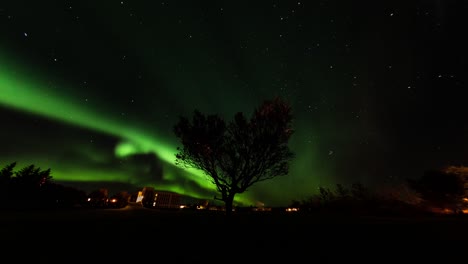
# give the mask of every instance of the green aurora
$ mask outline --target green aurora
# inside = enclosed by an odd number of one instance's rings
[[[158,139],[157,135],[149,135],[104,117],[81,106],[73,104],[72,100],[54,94],[46,88],[46,85],[34,80],[29,80],[15,70],[9,70],[15,68],[10,65],[0,65],[0,104],[23,111],[52,119],[99,132],[117,136],[122,140],[115,148],[115,155],[120,158],[136,154],[153,152],[169,166],[174,166],[175,148]],[[59,170],[54,169],[54,178],[58,180],[81,181],[119,181],[129,176],[117,171],[88,171],[84,168],[74,168],[63,173]],[[165,173],[163,178],[169,180],[174,179],[176,173],[182,174],[207,189],[213,189],[213,185],[208,182],[201,172],[187,168],[187,172],[179,171]],[[161,189],[184,193],[183,187],[175,185],[156,186]],[[204,198],[196,193],[185,193],[197,197]],[[27,163],[35,164],[41,159],[28,161]],[[238,202],[252,202],[245,199]],[[151,186],[151,181],[143,184]],[[6,61],[3,56],[2,61]]]
[[[150,134],[142,128],[135,127],[106,116],[102,111],[91,109],[89,105],[85,105],[47,88],[48,86],[38,78],[33,78],[31,74],[22,73],[21,69],[27,68],[17,66],[11,63],[0,65],[0,104],[6,107],[22,111],[34,115],[38,115],[59,122],[64,123],[117,137],[120,141],[115,146],[114,151],[115,157],[121,159],[138,154],[153,153],[164,162],[163,175],[163,180],[155,184],[150,178],[145,182],[141,182],[137,179],[132,179],[124,170],[110,169],[99,170],[73,166],[73,160],[68,164],[62,164],[55,161],[42,158],[42,156],[25,158],[21,157],[10,158],[11,161],[20,161],[20,165],[33,164],[52,168],[54,179],[65,182],[93,181],[106,182],[129,182],[138,186],[153,186],[159,189],[177,192],[200,198],[207,198],[206,193],[199,193],[179,184],[181,179],[188,180],[216,195],[215,188],[207,179],[202,172],[189,169],[182,169],[174,165],[176,146],[176,142],[160,137],[153,130]],[[249,192],[237,196],[237,202],[244,204],[252,205],[262,201],[258,200]],[[1,56],[2,62],[8,62],[7,56]],[[285,189],[279,188],[275,192],[282,193]],[[305,187],[304,198],[310,190]],[[87,156],[93,156],[92,152],[88,151]],[[306,160],[301,160],[304,164],[309,162]],[[291,196],[291,200],[296,198],[298,196]],[[291,171],[298,171],[293,167]],[[284,187],[284,182],[279,184]],[[297,195],[297,189],[294,193]]]
[[[196,109],[230,119],[239,111],[248,114],[264,100],[280,95],[292,104],[295,132],[290,141],[291,148],[296,155],[286,176],[259,183],[237,197],[239,202],[249,205],[284,206],[295,200],[304,199],[317,192],[318,187],[359,182],[371,185],[395,184],[406,178],[418,176],[426,169],[465,164],[468,145],[464,120],[466,116],[466,41],[463,36],[461,3],[446,4],[441,1],[378,2],[326,1],[104,1],[38,1],[17,0],[1,2],[0,7],[0,167],[17,160],[19,167],[32,164],[51,169],[53,178],[60,182],[90,190],[101,187],[116,191],[135,191],[147,186],[210,199],[217,194],[214,187],[201,172],[179,168],[174,163],[178,142],[171,129],[180,115],[188,116]]]

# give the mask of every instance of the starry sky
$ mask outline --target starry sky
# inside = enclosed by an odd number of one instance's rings
[[[214,186],[198,171],[182,169],[174,165],[176,149],[179,143],[172,130],[180,115],[189,116],[196,109],[209,114],[219,114],[228,121],[239,110],[249,115],[262,101],[280,95],[292,104],[295,132],[289,143],[296,156],[291,165],[289,175],[259,183],[237,198],[238,202],[247,205],[283,206],[316,193],[318,187],[359,182],[375,187],[395,184],[407,178],[420,177],[425,170],[454,165],[466,165],[468,160],[467,85],[467,46],[465,20],[468,2],[463,0],[361,1],[119,1],[43,1],[7,0],[0,3],[0,166],[18,161],[18,168],[31,164],[51,169],[54,180],[89,191],[104,187],[111,192],[136,191],[147,185],[200,198],[211,198],[216,194]]]

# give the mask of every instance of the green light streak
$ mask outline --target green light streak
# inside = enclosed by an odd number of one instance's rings
[[[120,137],[127,140],[116,147],[116,153],[119,156],[133,154],[138,150],[141,152],[149,152],[153,151],[163,160],[172,164],[174,161],[174,148],[158,140],[143,133],[134,129],[126,127],[103,117],[92,111],[63,98],[51,93],[46,93],[47,89],[45,85],[22,81],[26,78],[15,78],[6,74],[2,66],[0,66],[0,104],[34,114],[43,116],[61,121],[89,129]]]
[[[149,135],[132,127],[127,126],[104,116],[104,115],[91,110],[85,105],[74,102],[71,98],[67,98],[52,91],[45,84],[22,75],[17,72],[11,70],[11,65],[0,64],[0,104],[15,109],[42,116],[85,128],[108,134],[117,136],[123,139],[123,142],[116,146],[115,152],[116,156],[121,157],[137,153],[149,153],[153,152],[162,160],[173,166],[175,158],[175,147],[169,145],[157,139],[159,137],[153,133]],[[184,169],[194,176],[189,178],[204,188],[211,190],[215,190],[215,186],[208,181],[203,173],[194,169]],[[95,179],[95,173],[87,172],[89,173],[77,172],[77,174],[66,174],[66,180],[90,180]],[[106,174],[99,174],[100,179],[104,175],[104,179],[113,180],[122,176],[105,176]],[[180,191],[179,187],[173,186],[169,186],[172,191]],[[241,202],[250,203],[250,201],[235,199]],[[163,177],[172,177],[165,174]],[[194,193],[189,195],[198,196]],[[91,175],[87,178],[85,175]]]
[[[115,148],[115,155],[120,158],[135,154],[141,152],[140,148],[131,142],[120,142]]]

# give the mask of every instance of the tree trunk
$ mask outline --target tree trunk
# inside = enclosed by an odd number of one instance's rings
[[[232,215],[233,206],[234,196],[235,195],[227,195],[224,201],[225,203],[225,210],[226,216],[228,216]]]

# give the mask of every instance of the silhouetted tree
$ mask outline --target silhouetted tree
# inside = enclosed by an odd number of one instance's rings
[[[350,187],[340,184],[336,184],[335,188],[321,187],[318,188],[318,192],[307,199],[300,201],[293,200],[291,206],[299,207],[303,212],[320,210],[323,212],[333,212],[357,214],[391,214],[408,213],[412,210],[416,214],[415,207],[406,201],[402,201],[400,197],[389,196],[388,193],[383,193],[379,191],[372,190],[362,184],[363,183],[355,182]]]
[[[16,167],[16,162],[14,162],[9,164],[0,170],[0,197],[1,201],[6,201],[10,195],[11,194],[13,193],[11,189],[12,188],[11,183],[15,173],[14,171],[15,165]]]
[[[56,208],[71,207],[83,202],[86,196],[84,192],[74,188],[61,185],[53,182],[51,174],[51,168],[44,170],[32,164],[17,171],[14,170],[17,163],[14,162],[9,164],[0,170],[0,196],[1,200],[0,207],[5,208]]]
[[[19,207],[24,208],[31,207],[29,208],[42,206],[42,202],[44,194],[44,186],[51,183],[52,176],[50,174],[50,169],[44,170],[32,164],[23,168],[18,171],[14,171],[17,162],[13,162],[3,168],[0,172],[0,179],[3,203],[4,201],[3,207]]]
[[[322,205],[325,205],[330,203],[334,201],[336,197],[334,192],[330,189],[325,187],[320,186],[322,187],[319,187],[319,198]]]
[[[443,207],[448,207],[456,211],[461,203],[465,195],[466,195],[465,182],[464,178],[454,173],[446,172],[439,170],[430,170],[425,172],[423,176],[419,179],[413,180],[408,180],[409,186],[417,192],[425,202],[430,205],[445,208]]]
[[[17,163],[16,162],[12,162],[0,170],[0,182],[8,181],[12,180],[11,179],[14,175],[14,169]]]
[[[339,199],[348,199],[350,195],[350,191],[342,184],[336,184],[336,195],[337,195]]]
[[[46,184],[50,183],[52,177],[50,174],[52,169],[43,170],[42,171],[40,167],[36,167],[36,166],[32,164],[25,167],[15,173],[15,177],[13,179],[15,183],[25,188],[33,190],[38,188]]]
[[[350,190],[352,197],[356,200],[368,200],[374,198],[372,192],[360,182],[356,182],[358,183],[353,183],[351,186],[351,190]]]
[[[279,98],[272,100],[267,100],[256,109],[249,120],[240,112],[236,114],[231,122],[227,123],[217,115],[205,115],[195,109],[191,120],[182,116],[174,127],[174,132],[184,147],[177,147],[176,164],[201,170],[208,176],[210,181],[214,184],[221,195],[221,200],[225,203],[226,215],[231,214],[235,195],[245,192],[248,188],[258,182],[267,180],[279,176],[288,174],[289,162],[294,155],[288,146],[288,141],[293,133],[292,124],[292,114],[290,105]]]

